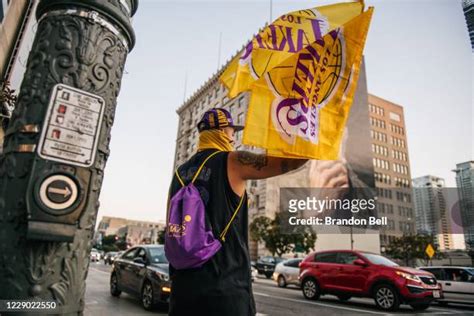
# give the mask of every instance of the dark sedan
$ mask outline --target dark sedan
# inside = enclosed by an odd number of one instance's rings
[[[258,270],[258,274],[263,274],[265,275],[267,279],[271,278],[275,269],[276,264],[283,261],[284,259],[277,257],[267,256],[263,256],[265,257],[260,257],[256,263],[256,269]]]
[[[117,256],[118,252],[107,252],[104,257],[104,264],[107,264],[112,265],[113,261],[114,261],[116,256]]]
[[[114,260],[110,281],[110,291],[112,296],[118,297],[122,291],[140,298],[142,306],[147,310],[151,310],[157,303],[168,303],[171,290],[168,263],[164,253],[164,245],[140,245],[130,249]]]

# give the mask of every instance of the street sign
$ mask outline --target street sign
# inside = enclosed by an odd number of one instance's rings
[[[428,244],[425,250],[425,252],[428,256],[430,259],[434,256],[435,252],[435,251],[432,245],[430,244]]]
[[[64,175],[59,174],[47,177],[40,185],[39,194],[40,200],[45,206],[54,211],[59,212],[67,209],[73,205],[77,201],[78,197],[78,187],[76,183],[69,177]]]
[[[98,141],[105,103],[102,97],[62,84],[57,84],[53,89],[47,111],[38,148],[38,155],[45,159],[61,162],[84,167],[90,167],[94,162]]]

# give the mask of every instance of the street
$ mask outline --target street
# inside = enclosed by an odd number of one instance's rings
[[[299,288],[291,286],[287,288],[278,288],[273,280],[258,278],[253,285],[254,296],[256,301],[258,315],[286,316],[292,314],[300,316],[307,315],[324,315],[345,314],[349,315],[360,314],[387,315],[378,310],[371,299],[352,298],[349,302],[339,302],[336,297],[327,295],[316,301],[305,300]],[[91,262],[87,279],[85,315],[148,315],[152,313],[142,309],[139,299],[124,293],[118,298],[112,297],[109,292],[109,281],[111,266]],[[474,315],[474,307],[468,306],[457,306],[441,307],[435,304],[426,311],[418,314],[447,315],[451,314],[460,315]],[[392,314],[412,315],[416,313],[408,306],[403,304],[400,310]],[[157,315],[167,315],[166,308],[156,308],[153,313]]]

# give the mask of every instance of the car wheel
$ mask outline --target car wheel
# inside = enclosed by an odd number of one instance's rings
[[[110,291],[111,295],[115,297],[119,297],[121,293],[118,286],[118,279],[116,273],[112,273],[110,280]]]
[[[279,287],[283,288],[287,286],[286,281],[283,275],[279,275],[277,279],[277,283]]]
[[[269,272],[265,273],[265,277],[268,279],[270,279],[271,278],[273,273],[267,273]]]
[[[416,311],[422,311],[428,309],[430,307],[430,303],[425,303],[421,304],[412,304],[411,307]]]
[[[146,281],[143,286],[142,291],[141,298],[142,306],[143,306],[145,310],[150,310],[153,308],[154,304],[153,289],[152,284],[148,281]]]
[[[302,291],[305,298],[313,300],[317,300],[320,296],[320,289],[318,283],[312,278],[308,278],[303,281],[302,286]]]
[[[397,310],[400,304],[400,300],[397,292],[395,288],[388,284],[380,284],[375,287],[374,292],[374,300],[376,304],[379,308],[383,310],[389,311]]]
[[[340,301],[344,302],[348,301],[351,297],[352,296],[346,295],[339,295],[337,296]]]

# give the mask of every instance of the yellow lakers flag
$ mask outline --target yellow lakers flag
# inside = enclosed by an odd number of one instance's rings
[[[221,76],[220,80],[228,90],[228,97],[233,98],[243,91],[249,90],[251,84],[292,55],[316,41],[321,41],[323,36],[333,29],[342,25],[363,11],[363,2],[351,2],[330,5],[292,12],[280,17],[262,30],[250,41],[241,54],[235,57]]]
[[[341,138],[351,105],[358,78],[363,49],[373,11],[370,7],[369,10],[327,33],[321,40],[317,40],[291,56],[266,73],[251,85],[251,98],[244,131],[243,143],[265,148],[270,156],[307,158],[325,160],[338,160]]]

